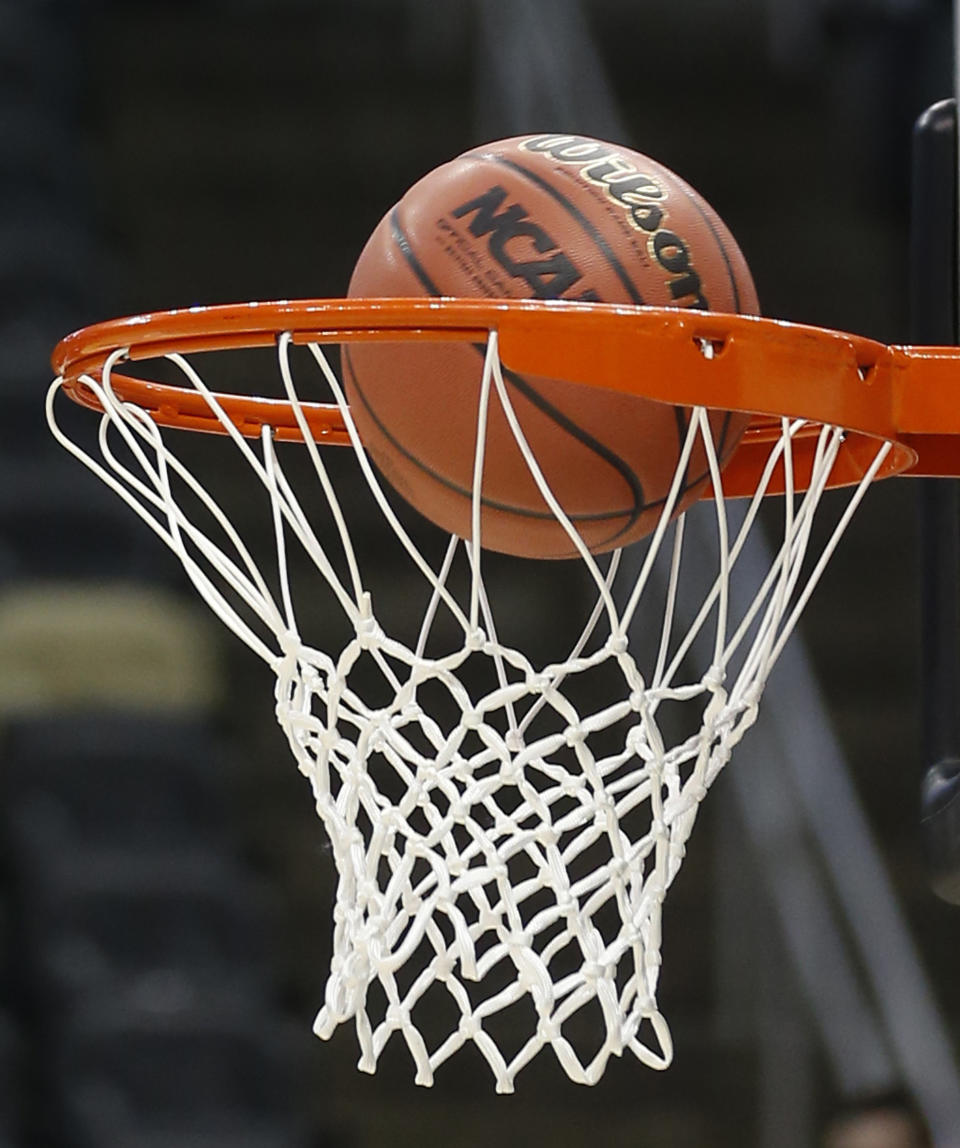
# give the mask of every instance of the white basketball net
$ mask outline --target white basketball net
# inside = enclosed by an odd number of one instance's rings
[[[276,713],[302,773],[309,779],[338,870],[332,965],[314,1031],[326,1039],[343,1021],[354,1020],[364,1070],[372,1072],[390,1036],[399,1032],[415,1063],[417,1083],[430,1085],[437,1067],[470,1041],[487,1060],[499,1092],[511,1092],[518,1071],[547,1045],[574,1082],[595,1083],[610,1058],[628,1050],[649,1067],[666,1068],[672,1057],[670,1030],[657,1005],[662,900],[678,871],[700,802],[755,717],[764,682],[848,520],[889,448],[881,443],[874,466],[851,495],[823,551],[809,555],[812,521],[843,437],[837,428],[820,429],[811,485],[803,495],[792,491],[792,443],[804,423],[785,419],[754,498],[729,515],[706,412],[696,410],[658,528],[647,542],[600,560],[589,554],[550,491],[516,421],[491,332],[483,370],[476,473],[481,473],[486,403],[500,401],[543,496],[577,547],[593,594],[579,636],[566,656],[539,666],[499,637],[478,539],[478,494],[474,494],[474,542],[451,539],[439,569],[433,569],[401,523],[362,449],[329,355],[316,343],[309,349],[351,432],[358,468],[402,553],[425,580],[418,637],[405,643],[376,611],[330,473],[299,406],[287,335],[278,344],[279,369],[305,438],[314,478],[336,525],[319,538],[265,431],[257,447],[239,435],[192,364],[172,354],[187,384],[205,397],[254,475],[271,508],[276,546],[268,567],[257,564],[211,492],[183,464],[147,413],[115,397],[110,374],[125,352],[110,357],[101,380],[85,379],[104,407],[97,449],[82,449],[57,424],[51,387],[47,416],[60,442],[129,503],[181,560],[191,580],[216,614],[276,672]],[[681,572],[691,565],[702,579],[703,556],[685,562],[684,518],[670,519],[696,438],[707,453],[714,491],[715,567],[680,625]],[[776,468],[787,476],[773,561],[743,616],[731,616],[730,579]],[[299,632],[289,570],[293,545],[302,549],[349,624],[343,648],[323,651]],[[578,698],[593,675],[603,675],[602,703],[581,711]],[[679,701],[688,724],[671,742],[660,717]],[[458,637],[433,650],[441,613]],[[653,634],[649,664],[640,665],[635,637]],[[692,653],[706,648],[705,665],[691,671]]]

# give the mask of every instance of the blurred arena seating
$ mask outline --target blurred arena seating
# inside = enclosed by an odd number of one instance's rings
[[[206,621],[172,581],[162,548],[130,513],[52,444],[41,411],[50,348],[64,333],[104,314],[103,272],[109,263],[85,181],[89,84],[80,55],[98,18],[97,6],[0,1],[0,343],[2,350],[0,441],[0,1148],[148,1148],[190,1144],[244,1148],[295,1148],[308,1143],[296,1094],[298,1043],[291,1040],[275,943],[275,897],[239,840],[233,803],[235,766],[218,713],[226,685],[219,648]]]
[[[236,847],[224,798],[229,765],[215,731],[197,718],[84,711],[7,719],[3,748],[4,772],[2,825],[7,870],[10,980],[13,990],[9,1021],[0,1025],[0,1067],[9,1090],[20,1096],[26,1126],[45,1143],[82,1148],[175,1144],[194,1137],[205,1144],[282,1145],[303,1143],[292,1098],[296,1069],[286,1019],[279,1005],[270,939],[275,933],[269,898]],[[22,1089],[8,1084],[20,1075]]]

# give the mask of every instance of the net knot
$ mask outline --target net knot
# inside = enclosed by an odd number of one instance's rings
[[[356,933],[356,970],[352,979],[368,982],[370,977],[371,968],[379,968],[382,957],[382,937],[384,929],[384,921],[379,917],[371,917]]]
[[[277,640],[280,651],[285,659],[297,660],[302,646],[300,637],[297,632],[286,629],[277,634]],[[304,667],[305,672],[308,667]],[[316,672],[314,669],[314,677]]]
[[[379,819],[380,825],[385,835],[392,835],[401,830],[405,827],[405,822],[403,817],[399,810],[394,807],[386,807],[381,810],[379,814]]]
[[[467,710],[462,713],[460,721],[461,726],[468,730],[475,730],[481,727],[484,723],[484,719],[482,714],[476,710]]]
[[[617,825],[616,802],[605,793],[595,799],[595,822],[598,827],[615,829]],[[612,865],[618,859],[614,858],[608,865]]]
[[[487,909],[485,908],[480,910],[478,917],[477,926],[480,932],[489,932],[494,933],[499,929],[501,922],[499,913],[493,909]],[[498,875],[503,877],[503,873],[493,872],[494,880]]]
[[[651,878],[644,893],[655,903],[661,903],[665,896],[665,887],[662,881]]]
[[[648,743],[646,732],[642,726],[638,725],[631,728],[627,733],[625,741],[626,747],[629,751],[644,760],[650,760],[653,756],[651,749]]]
[[[381,753],[388,740],[383,728],[383,717],[372,714],[370,718],[370,730],[367,745],[369,753]]]
[[[475,1039],[480,1032],[482,1028],[481,1022],[472,1014],[462,1016],[458,1027],[460,1035],[469,1040]]]
[[[610,975],[608,967],[597,961],[585,961],[581,968],[581,972],[585,980],[591,984],[595,984],[599,981],[605,979]]]
[[[582,779],[572,774],[565,774],[560,783],[560,789],[563,796],[568,797],[579,797],[584,788]]]
[[[382,629],[373,617],[358,620],[356,627],[357,642],[362,650],[369,651],[380,645],[384,636]]]
[[[619,655],[625,653],[628,649],[629,645],[627,637],[622,634],[615,634],[610,637],[605,645],[608,652],[614,655]]]
[[[417,894],[404,890],[401,896],[401,901],[404,912],[412,916],[419,912],[423,904],[423,898]]]
[[[360,648],[366,651],[378,645],[384,635],[373,614],[371,596],[369,591],[363,591],[358,604],[358,612],[354,628]]]
[[[714,692],[720,690],[725,679],[725,672],[723,666],[714,663],[706,672],[703,677],[702,681],[705,688]]]
[[[335,749],[340,740],[340,735],[336,727],[329,728],[325,727],[320,732],[317,738],[317,743],[319,747],[323,752],[328,753]]]
[[[418,766],[417,773],[417,779],[421,788],[425,790],[436,788],[439,784],[440,774],[436,766],[431,761],[421,761]]]
[[[522,779],[523,775],[523,768],[515,758],[511,757],[503,761],[498,774],[498,779],[502,785],[516,786]]]
[[[564,732],[565,743],[570,748],[574,748],[585,743],[586,738],[583,729],[579,726],[568,726]]]
[[[447,980],[456,967],[456,962],[454,958],[447,953],[437,954],[432,963],[432,968],[435,975],[438,980]]]
[[[367,771],[359,761],[351,761],[342,767],[341,772],[342,782],[347,789],[358,790],[363,787]],[[354,828],[350,830],[349,845],[363,847],[362,835],[358,829]]]
[[[379,890],[375,882],[369,878],[364,878],[357,884],[357,898],[363,904],[369,905],[378,903],[380,899],[379,894]]]
[[[410,1017],[409,1010],[398,1004],[391,1004],[386,1010],[384,1020],[388,1027],[394,1030],[404,1028],[410,1025]]]
[[[509,730],[505,736],[504,743],[507,749],[511,753],[520,753],[524,747],[524,740],[522,734],[517,730]]]
[[[365,851],[365,845],[362,834],[358,828],[345,827],[336,844],[337,848],[342,851],[344,856],[351,856],[355,859],[363,858]],[[354,919],[362,918],[362,911],[355,901],[350,916]]]
[[[351,1002],[356,998],[357,993],[364,990],[370,978],[370,963],[363,942],[366,938],[358,937],[359,944],[355,950],[346,957],[340,970],[338,979],[343,995],[343,1008],[352,1011],[353,1006]]]
[[[538,1022],[537,1029],[538,1038],[543,1042],[547,1044],[553,1044],[561,1037],[561,1028],[558,1022],[551,1017],[541,1017]]]
[[[483,650],[487,640],[485,631],[480,626],[466,634],[465,641],[465,648],[472,652],[478,652]]]
[[[576,901],[569,889],[570,888],[561,888],[557,890],[555,899],[557,908],[562,914],[568,914],[576,908]]]
[[[508,949],[512,952],[525,951],[530,949],[532,941],[530,933],[524,930],[512,931],[508,936],[506,941]]]

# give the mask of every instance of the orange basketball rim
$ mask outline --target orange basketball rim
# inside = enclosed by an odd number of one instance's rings
[[[183,353],[272,345],[281,332],[289,332],[295,344],[422,340],[482,341],[496,331],[501,362],[512,370],[629,392],[671,404],[750,412],[754,417],[738,449],[723,471],[726,496],[752,495],[772,437],[779,435],[783,417],[807,420],[802,434],[813,443],[820,424],[848,430],[828,485],[843,486],[860,480],[874,456],[878,438],[893,445],[878,475],[960,476],[960,348],[892,346],[852,334],[761,317],[622,305],[510,300],[393,299],[325,299],[195,307],[103,322],[72,334],[57,344],[52,360],[69,396],[94,409],[100,406],[84,375],[99,379],[107,358],[121,349],[130,361]],[[224,429],[204,398],[188,389],[113,372],[110,383],[118,399],[142,406],[159,425],[222,433]],[[252,438],[271,426],[278,441],[302,438],[291,403],[275,397],[218,393],[215,398],[239,430]],[[334,404],[304,402],[302,408],[317,442],[346,446],[350,441],[340,412]],[[794,486],[804,487],[802,440]]]

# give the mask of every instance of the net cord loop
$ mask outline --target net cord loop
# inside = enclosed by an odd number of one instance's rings
[[[471,620],[475,629],[478,624],[478,617],[473,612],[478,608],[483,617],[484,631],[490,640],[490,647],[497,679],[501,690],[508,691],[508,682],[505,662],[501,652],[502,647],[498,639],[495,621],[480,569],[481,556],[478,541],[479,535],[475,535],[473,541],[465,545],[471,572]],[[507,743],[519,744],[522,735],[512,700],[508,696],[505,701],[505,711],[508,722]],[[475,495],[473,503],[476,514],[477,529],[479,529],[479,499]],[[484,420],[487,413],[484,408]],[[482,474],[482,465],[479,473]]]
[[[469,547],[469,557],[471,570],[470,611],[471,628],[475,630],[479,624],[480,591],[481,583],[481,516],[484,462],[493,361],[498,358],[496,332],[491,332],[486,344],[479,396],[472,485],[471,492],[471,537]]]
[[[391,529],[415,564],[460,624],[467,636],[473,631],[468,619],[458,604],[441,583],[398,519],[373,471],[348,406],[344,392],[320,347],[313,342],[307,346],[319,366],[341,412],[348,434],[366,483]]]
[[[612,635],[617,631],[618,612],[595,559],[553,493],[522,430],[506,388],[499,358],[492,363],[494,386],[515,441],[544,500],[580,556],[596,586],[607,610]],[[489,341],[495,344],[496,332],[492,330]]]
[[[802,560],[808,546],[813,522],[813,513],[824,491],[826,479],[835,460],[838,437],[834,428],[823,428],[819,434],[812,469],[810,485],[802,498],[799,510],[795,510],[792,438],[788,439],[783,458],[785,480],[783,540],[755,602],[756,610],[747,612],[737,637],[738,642],[765,600],[768,604],[759,626],[759,636],[746,658],[737,682],[737,690],[748,689],[756,680],[764,680],[771,665],[770,654],[775,647],[778,631],[801,572]]]
[[[273,448],[273,433],[270,427],[264,426],[261,431],[261,441],[274,529],[274,540],[277,556],[278,579],[280,584],[287,631],[293,635],[298,629],[293,605],[288,573],[284,526],[280,506],[281,497],[277,478],[278,464]]]
[[[677,595],[684,536],[685,516],[681,516],[676,520],[667,584],[667,588],[656,663],[651,679],[651,688],[658,689],[663,685],[665,664],[673,633],[673,626],[677,605]]]
[[[112,426],[123,436],[148,476],[162,487],[159,477],[149,465],[129,431],[128,423],[134,424],[139,434],[147,433],[136,421],[137,416],[91,376],[83,376],[81,381],[90,388],[102,405],[105,412],[100,421],[99,440],[102,452],[114,474],[65,435],[56,418],[54,403],[63,381],[57,379],[48,391],[46,407],[49,426],[57,441],[120,497],[181,561],[192,582],[228,628],[268,664],[273,664],[275,655],[224,599],[217,588],[202,572],[182,545],[179,533],[172,532],[174,526],[187,530],[203,555],[229,582],[240,596],[267,619],[276,611],[272,601],[257,573],[257,569],[242,543],[213,500],[185,474],[181,475],[217,521],[236,547],[254,583],[244,577],[228,557],[206,538],[197,536],[177,508],[140,481],[113,456],[105,436]],[[114,364],[126,357],[126,350],[120,350],[107,357],[102,376],[107,380]],[[164,514],[168,522],[166,527],[135,497],[135,493]]]
[[[803,425],[801,420],[789,426],[789,434],[785,429],[771,451],[756,491],[751,499],[730,554],[727,567],[728,576],[732,576],[733,569],[754,525],[759,509],[768,490],[777,466],[789,450],[792,439]],[[715,581],[687,631],[662,679],[658,684],[661,689],[670,687],[675,676],[708,618],[719,593],[719,586]],[[770,586],[783,570],[786,541],[776,554],[762,585],[755,596],[731,642],[723,654],[724,661],[730,659],[749,630],[768,597]],[[792,522],[786,537],[793,537]],[[792,502],[790,514],[792,521]]]
[[[670,488],[640,571],[616,630],[618,638],[625,641],[641,598],[648,584],[651,572],[659,554],[661,543],[672,518],[688,467],[693,448],[700,430],[700,422],[695,411],[689,422]]]
[[[889,442],[881,444],[871,464],[858,485],[854,488],[841,517],[832,532],[790,614],[770,655],[769,663],[771,667],[775,663],[824,571],[851,519],[892,447]],[[836,430],[837,437],[842,436],[842,431]]]
[[[457,536],[451,535],[447,545],[443,560],[437,578],[437,584],[432,588],[431,597],[424,615],[415,649],[415,656],[419,659],[424,657],[427,642],[442,596],[439,588],[446,585],[460,542]]]
[[[718,539],[719,572],[716,585],[718,589],[713,666],[710,671],[718,687],[723,677],[723,651],[726,641],[729,600],[730,555],[727,513],[720,469],[707,411],[701,407],[690,422],[698,421],[713,491],[713,504],[715,511]]]
[[[284,497],[277,500],[277,507],[307,553],[313,557],[320,572],[351,620],[355,619],[360,609],[359,602],[352,602],[314,533],[298,501],[286,483],[280,484]],[[173,353],[165,357],[176,364],[197,391],[201,394],[229,437],[260,482],[269,493],[271,486],[264,463],[259,460],[246,439],[226,412],[217,398],[192,365],[181,354]],[[285,353],[287,345],[281,342],[277,348],[282,378],[284,366],[288,364]],[[349,543],[346,548],[349,555],[353,553]],[[301,405],[297,402],[294,410],[299,410]],[[275,627],[275,633],[279,634],[283,631]]]
[[[113,421],[146,474],[154,473],[153,484],[160,489],[160,501],[154,503],[165,511],[174,541],[172,547],[181,559],[195,585],[203,585],[220,605],[220,615],[232,609],[187,553],[182,541],[182,531],[186,531],[191,540],[244,601],[264,619],[278,638],[282,639],[286,627],[261,572],[224,511],[186,468],[164,447],[159,428],[142,412],[128,404],[118,403],[111,384],[112,364],[109,359],[103,374],[104,386],[118,415],[127,415],[127,421],[118,418]],[[232,561],[182,514],[166,476],[171,468],[214,518],[240,557],[252,583],[248,581]],[[235,444],[240,447],[245,459],[267,488],[272,489],[264,469],[196,371],[181,355],[166,355],[204,397],[228,430]],[[106,424],[102,424],[101,449],[115,471],[122,474],[131,485],[153,501],[151,494],[113,455],[105,435]],[[139,446],[128,431],[128,423],[149,443],[158,460],[158,472],[152,472]],[[291,517],[300,509],[291,494],[293,511],[287,500],[278,500],[273,506]],[[324,573],[336,593],[337,587],[328,575],[329,567]],[[242,624],[234,612],[237,623],[248,633],[253,633]],[[272,663],[276,655],[267,653],[265,660]],[[305,521],[301,511],[298,519]]]
[[[354,600],[359,612],[364,592],[355,554],[341,505],[322,459],[316,440],[310,431],[303,408],[296,390],[290,363],[290,348],[292,344],[291,332],[282,332],[277,341],[277,353],[283,386],[301,434],[305,448],[334,518],[342,549],[348,565]]]
[[[605,594],[600,594],[582,631],[565,661],[569,663],[579,659],[598,626],[606,605],[606,598],[610,593],[619,568],[623,553],[620,548],[612,552],[607,571],[604,577]],[[518,733],[522,740],[525,729],[529,727],[543,707],[547,704],[546,695],[541,695],[535,701],[519,724]],[[567,675],[564,670],[559,668],[554,678],[555,688],[560,689]]]

